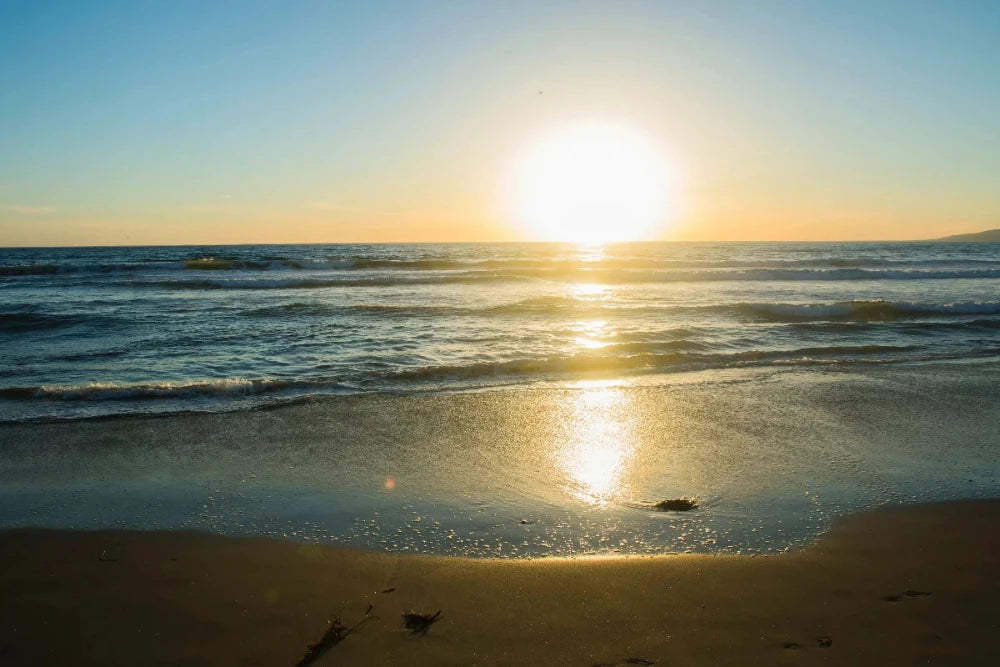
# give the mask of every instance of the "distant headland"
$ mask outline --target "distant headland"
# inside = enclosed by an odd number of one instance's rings
[[[932,240],[946,242],[1000,242],[1000,229],[993,229],[975,233],[969,233],[948,236]]]

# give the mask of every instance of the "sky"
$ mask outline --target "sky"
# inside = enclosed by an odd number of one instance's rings
[[[185,2],[0,0],[0,246],[531,240],[531,232],[512,220],[509,185],[520,156],[547,136],[578,123],[607,123],[634,130],[669,164],[671,204],[648,237],[665,240],[845,240],[927,238],[1000,227],[1000,2],[951,1],[531,2]]]

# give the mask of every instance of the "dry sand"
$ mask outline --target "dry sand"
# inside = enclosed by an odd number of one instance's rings
[[[563,560],[495,561],[389,555],[282,542],[179,533],[34,531],[17,530],[0,533],[0,665],[295,665],[336,619],[352,630],[313,664],[320,665],[850,665],[997,664],[1000,659],[1000,500],[889,508],[839,521],[831,533],[803,552],[764,557],[696,555]],[[401,625],[403,611],[442,612],[424,635],[408,633]]]

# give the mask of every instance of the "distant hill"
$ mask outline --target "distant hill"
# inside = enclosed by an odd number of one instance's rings
[[[933,240],[945,242],[1000,242],[1000,229],[994,229],[976,233],[971,233],[948,236]]]

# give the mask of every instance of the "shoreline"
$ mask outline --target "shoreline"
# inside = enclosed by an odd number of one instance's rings
[[[622,373],[619,369],[587,371],[563,376],[558,373],[536,378],[513,376],[506,380],[492,384],[472,385],[422,385],[409,388],[389,387],[379,388],[341,387],[330,391],[278,397],[253,403],[255,399],[266,399],[267,393],[249,392],[242,394],[237,392],[217,397],[246,403],[229,405],[219,409],[194,407],[156,410],[126,410],[115,412],[72,415],[51,414],[17,418],[0,417],[0,428],[135,421],[264,413],[305,406],[321,408],[327,403],[368,398],[441,396],[513,392],[544,392],[574,390],[591,385],[631,388],[673,388],[691,384],[723,384],[773,379],[783,374],[822,372],[828,374],[877,376],[884,373],[905,372],[924,368],[967,366],[974,368],[1000,363],[1000,352],[993,350],[974,355],[892,359],[843,360],[837,366],[818,359],[807,363],[793,359],[741,365],[692,365],[673,368],[638,368]],[[124,398],[105,401],[122,405],[140,405],[172,399],[138,399]],[[57,403],[86,403],[75,399],[44,399]],[[0,399],[10,401],[38,401],[37,396],[29,399]],[[121,390],[128,390],[131,385],[121,385]],[[252,383],[262,378],[248,378]]]
[[[809,543],[837,516],[898,502],[985,498],[997,496],[996,435],[1000,426],[996,385],[1000,365],[990,364],[857,373],[794,370],[780,373],[705,374],[676,385],[595,384],[522,390],[400,396],[362,395],[268,411],[0,426],[0,528],[34,526],[61,529],[193,529],[234,536],[295,537],[304,542],[448,555],[525,557],[545,554],[699,552],[775,552]],[[698,497],[701,510],[680,515],[647,511],[651,502],[678,497]]]
[[[629,664],[993,664],[992,644],[1000,619],[996,601],[1000,593],[1000,499],[889,506],[835,520],[832,530],[804,550],[760,557],[700,554],[499,560],[383,553],[255,538],[232,538],[192,532],[74,531],[23,528],[0,531],[0,659],[5,665],[70,664],[296,664],[338,617],[347,633],[313,664],[498,664],[624,665]],[[423,636],[401,628],[401,613],[442,614]]]

